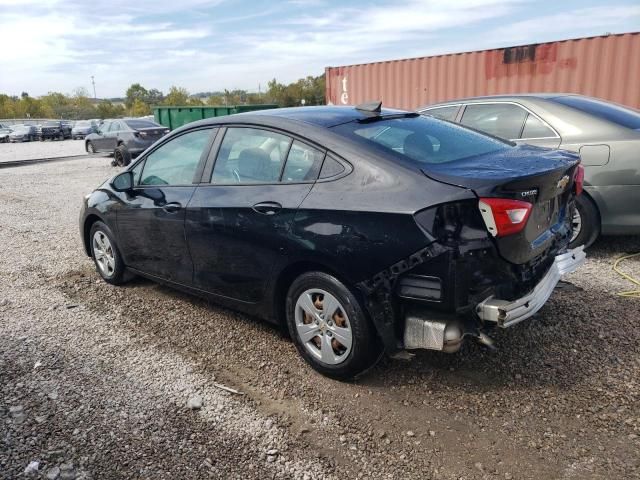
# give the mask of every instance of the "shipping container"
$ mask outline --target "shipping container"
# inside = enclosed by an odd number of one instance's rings
[[[276,104],[256,104],[252,105],[220,106],[161,106],[153,107],[155,121],[160,124],[172,130],[191,122],[203,119],[259,110],[278,108]]]
[[[480,51],[326,68],[326,89],[327,103],[338,105],[354,105],[372,100],[382,100],[384,106],[412,110],[424,105],[466,97],[486,95],[543,92],[578,93],[601,98],[640,109],[640,32],[629,33],[543,43]]]

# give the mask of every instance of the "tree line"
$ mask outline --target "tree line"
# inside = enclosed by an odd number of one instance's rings
[[[105,99],[97,100],[90,98],[86,89],[79,88],[70,94],[54,92],[35,98],[24,92],[18,97],[0,93],[0,118],[61,118],[75,120],[97,118],[114,118],[126,116],[138,117],[152,114],[152,106],[205,106],[255,104],[276,104],[281,107],[305,105],[320,105],[325,103],[325,79],[323,75],[317,77],[309,76],[287,85],[280,83],[275,79],[269,81],[265,92],[250,92],[240,89],[191,94],[184,87],[172,86],[167,94],[155,88],[148,89],[138,83],[131,84],[122,99]]]

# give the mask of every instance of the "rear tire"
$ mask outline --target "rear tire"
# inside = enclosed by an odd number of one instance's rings
[[[591,197],[583,193],[576,198],[576,214],[573,220],[574,231],[574,235],[569,245],[570,249],[583,245],[587,248],[591,246],[596,240],[600,234],[601,227],[600,216],[597,208]]]
[[[117,165],[124,167],[128,166],[131,162],[131,155],[125,145],[121,144],[116,149],[114,152],[114,159]]]
[[[374,329],[363,307],[357,297],[341,282],[331,275],[321,272],[309,272],[298,277],[289,288],[286,301],[286,312],[288,329],[299,353],[309,365],[317,371],[329,377],[342,380],[351,379],[362,374],[375,365],[382,355],[383,349]]]
[[[89,239],[90,243],[92,257],[99,275],[108,283],[115,285],[120,285],[129,280],[130,276],[127,271],[113,234],[107,225],[100,221],[96,221],[92,226]]]

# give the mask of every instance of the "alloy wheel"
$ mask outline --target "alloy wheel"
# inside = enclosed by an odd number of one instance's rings
[[[115,269],[115,256],[112,245],[107,235],[98,229],[95,233],[92,240],[94,257],[100,271],[104,276],[109,277],[113,276]]]
[[[352,348],[353,336],[350,322],[345,310],[336,297],[324,290],[318,289],[310,289],[303,292],[296,301],[295,310],[295,322],[297,333],[306,350],[318,360],[323,363],[330,365],[337,365],[346,360]]]
[[[575,208],[574,211],[572,219],[572,236],[570,240],[570,242],[572,242],[577,238],[581,231],[582,227],[582,218],[577,208]]]
[[[88,142],[87,145],[87,149],[88,153],[92,154],[95,153],[95,149],[94,145],[90,142]]]

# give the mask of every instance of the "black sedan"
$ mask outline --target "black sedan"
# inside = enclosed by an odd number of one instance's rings
[[[154,144],[133,164],[85,197],[80,219],[80,230],[85,249],[105,281],[118,285],[138,274],[287,327],[302,357],[318,371],[337,378],[350,378],[370,368],[384,352],[391,356],[406,355],[405,350],[423,348],[455,353],[466,337],[491,346],[490,330],[512,326],[536,313],[548,299],[562,274],[573,271],[585,260],[582,248],[568,250],[575,196],[581,192],[583,171],[577,155],[502,141],[450,123],[407,112],[381,109],[378,103],[356,107],[316,107],[275,110],[210,119],[186,125]]]

